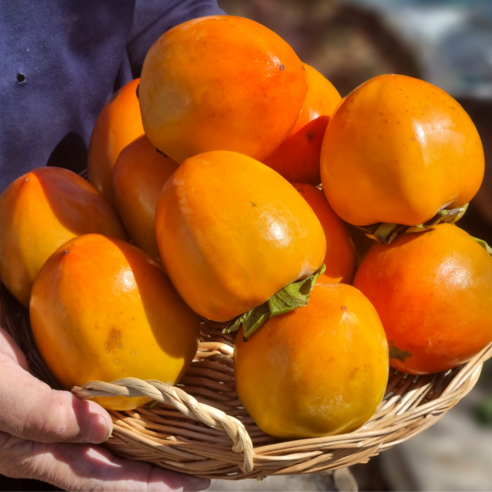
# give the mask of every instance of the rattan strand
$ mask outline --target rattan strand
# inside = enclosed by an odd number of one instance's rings
[[[463,366],[444,373],[418,377],[396,372],[391,373],[384,399],[371,419],[357,431],[342,435],[281,442],[265,434],[258,428],[242,406],[235,391],[232,337],[222,334],[220,325],[202,325],[200,345],[194,361],[177,388],[157,381],[144,381],[128,378],[110,383],[90,382],[74,392],[80,396],[143,395],[153,398],[155,403],[132,411],[111,412],[114,424],[114,431],[106,446],[120,456],[149,462],[174,470],[203,477],[231,480],[278,475],[303,474],[335,469],[366,462],[373,456],[402,442],[431,426],[471,390],[479,377],[483,362],[492,355],[492,344]],[[0,292],[0,324],[11,334],[27,355],[33,373],[54,387],[59,387],[44,364],[36,349],[29,324],[27,312],[3,288]]]

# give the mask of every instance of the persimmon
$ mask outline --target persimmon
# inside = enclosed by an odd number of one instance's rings
[[[197,317],[178,295],[169,280],[155,260],[141,250],[125,242],[100,235],[92,234],[78,237],[62,245],[45,264],[34,284],[30,304],[30,318],[37,347],[51,372],[65,389],[94,380],[110,381],[125,377],[136,377],[142,379],[156,379],[169,384],[175,384],[191,362],[197,350],[199,331],[199,322]],[[95,398],[105,408],[117,410],[131,409],[150,401],[145,397],[127,397]]]
[[[177,168],[178,164],[170,158],[158,152],[144,134],[126,147],[120,154],[116,163],[113,176],[114,186],[114,197],[119,214],[125,226],[136,245],[154,257],[159,259],[159,254],[155,236],[155,213],[160,193],[166,181]]]
[[[316,284],[311,294],[311,298],[307,306],[270,319],[245,342],[240,331],[235,341],[235,368],[237,392],[242,403],[256,423],[264,432],[282,439],[318,437],[352,431],[364,424],[372,415],[383,398],[388,378],[388,345],[383,327],[376,311],[368,299],[355,288],[345,284]]]
[[[7,288],[24,306],[28,306],[32,284],[42,266],[52,253],[62,244],[73,237],[89,233],[99,233],[126,240],[127,235],[117,215],[93,186],[81,177],[69,170],[53,167],[36,168],[20,177],[8,186],[0,196],[0,278]]]
[[[326,248],[325,236],[321,224],[311,208],[290,183],[270,168],[251,158],[231,151],[215,151],[197,155],[186,160],[169,179],[163,188],[156,211],[156,236],[161,258],[168,274],[180,295],[194,311],[206,318],[216,321],[228,321],[268,301],[272,296],[292,282],[313,275],[322,264]]]
[[[272,152],[286,137],[299,115],[308,89],[307,77],[303,65],[291,47],[276,34],[260,24],[245,18],[230,16],[210,16],[191,20],[175,27],[163,34],[149,50],[143,64],[139,93],[143,123],[147,136],[156,147],[179,163],[194,155],[208,151],[221,150],[236,151],[260,160]]]
[[[336,283],[340,282],[347,283],[351,283],[355,274],[356,260],[356,253],[354,244],[346,227],[342,220],[335,214],[327,201],[322,191],[312,185],[295,183],[294,186],[297,190],[308,203],[316,214],[323,228],[325,234],[327,246],[324,262],[326,269],[318,278],[318,283]]]
[[[89,180],[107,200],[114,207],[113,186],[113,170],[120,152],[133,141],[144,133],[140,111],[140,107],[136,91],[139,84],[140,78],[129,82],[112,95],[101,111],[93,128],[88,151],[88,172]]]
[[[317,185],[321,182],[320,171],[320,159],[321,147],[324,135],[330,116],[342,98],[329,80],[312,67],[304,63],[309,85],[308,92],[299,116],[294,126],[285,140],[268,156],[261,161],[271,167],[292,183],[306,183]]]
[[[424,81],[401,75],[381,75],[366,82],[349,94],[332,115],[324,137],[321,154],[321,174],[324,192],[334,211],[345,221],[358,226],[363,226],[382,222],[412,226],[423,224],[432,218],[441,210],[458,208],[468,203],[478,191],[484,174],[484,154],[479,135],[472,121],[460,105],[444,91]]]
[[[458,366],[471,358],[492,341],[492,259],[484,248],[463,230],[454,225],[441,224],[425,232],[400,236],[390,245],[375,244],[364,258],[355,276],[354,285],[364,293],[374,305],[380,316],[389,341],[391,364],[394,368],[410,374],[424,374],[442,371]]]

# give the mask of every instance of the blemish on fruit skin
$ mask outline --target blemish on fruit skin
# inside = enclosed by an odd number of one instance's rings
[[[347,307],[343,305],[342,304],[342,309],[343,311],[347,311]]]
[[[251,205],[255,207],[256,206],[254,202],[250,202],[253,204]]]
[[[115,360],[114,362],[116,365],[119,361],[120,360]]]

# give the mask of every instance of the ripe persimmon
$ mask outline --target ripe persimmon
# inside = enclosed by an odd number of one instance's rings
[[[44,167],[35,169],[20,177],[8,186],[0,196],[0,278],[7,288],[24,306],[28,306],[32,284],[42,266],[49,257],[60,245],[77,236],[90,233],[99,233],[126,240],[127,235],[116,213],[90,183],[71,171],[54,167]]]
[[[314,274],[322,264],[326,247],[325,237],[321,224],[312,209],[291,184],[269,167],[245,155],[228,151],[217,151],[200,154],[186,160],[169,179],[163,189],[156,211],[156,236],[161,258],[168,274],[177,290],[190,307],[201,316],[216,321],[228,321],[268,301],[272,296],[292,282]]]
[[[324,135],[330,116],[340,101],[341,97],[335,87],[321,74],[311,66],[304,64],[308,78],[309,89],[300,114],[294,126],[287,137],[273,152],[261,161],[293,183],[308,183],[316,186],[321,182],[320,171],[320,159],[321,147]]]
[[[129,144],[144,133],[138,98],[136,92],[140,80],[136,79],[128,83],[115,93],[111,97],[103,108],[97,119],[92,132],[88,152],[88,170],[89,180],[102,195],[114,206],[113,189],[113,170],[120,152]]]
[[[424,374],[442,371],[458,366],[471,358],[492,341],[492,259],[484,248],[463,230],[454,225],[441,224],[424,232],[400,236],[390,245],[375,244],[364,258],[355,276],[354,285],[366,295],[378,311],[387,335],[390,348],[390,363],[396,369],[412,374]]]
[[[110,381],[126,377],[136,377],[142,379],[156,379],[172,385],[178,381],[196,354],[199,334],[199,322],[197,317],[178,295],[159,265],[143,251],[125,242],[95,234],[77,237],[63,245],[48,259],[34,283],[30,305],[30,319],[37,346],[50,371],[66,390],[93,380]],[[104,408],[127,411],[151,400],[145,397],[127,397],[95,398]]]
[[[238,396],[246,409],[259,427],[268,434],[283,439],[318,437],[352,431],[364,424],[372,415],[383,398],[388,378],[388,345],[383,327],[376,311],[367,298],[353,287],[345,284],[316,284],[306,307],[270,319],[245,342],[239,331],[235,344],[235,371]]]
[[[148,52],[143,65],[139,93],[144,129],[151,142],[164,153],[180,163],[191,156],[208,151],[221,150],[236,151],[260,160],[272,152],[286,137],[299,115],[308,89],[307,77],[303,65],[291,47],[276,34],[260,24],[245,18],[230,16],[210,16],[190,20],[171,29],[161,36]]]
[[[459,208],[471,200],[480,186],[484,172],[484,152],[478,133],[472,121],[460,105],[444,91],[424,81],[401,75],[380,75],[364,83],[347,96],[332,115],[324,137],[321,154],[321,174],[324,192],[333,209],[344,220],[359,227],[382,222],[412,226],[423,224],[444,208]]]
[[[292,184],[308,203],[316,214],[323,228],[326,239],[326,252],[324,262],[326,269],[318,278],[318,283],[351,283],[355,274],[356,262],[356,251],[352,240],[345,224],[334,212],[327,201],[322,191],[310,184],[300,184],[296,183]]]
[[[125,226],[136,245],[154,257],[159,259],[159,254],[155,236],[155,213],[160,193],[167,180],[179,165],[170,158],[158,152],[144,134],[126,147],[120,154],[116,163],[113,176],[114,186],[114,197],[119,214]]]

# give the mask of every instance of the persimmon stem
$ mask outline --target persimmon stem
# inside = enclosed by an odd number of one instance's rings
[[[323,263],[315,273],[310,276],[292,283],[288,285],[279,291],[267,301],[261,305],[256,307],[232,320],[230,324],[223,330],[223,333],[230,333],[238,330],[242,325],[243,329],[244,338],[247,339],[263,325],[269,318],[290,312],[301,307],[306,306],[309,300],[310,294],[318,278],[326,269]]]
[[[463,206],[458,208],[441,210],[430,220],[422,224],[415,226],[410,226],[398,224],[383,223],[379,223],[366,226],[357,226],[366,233],[366,236],[379,242],[382,244],[389,244],[398,237],[407,233],[415,233],[422,232],[440,223],[448,223],[453,224],[459,220],[465,213],[468,207],[468,203]]]

